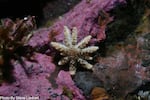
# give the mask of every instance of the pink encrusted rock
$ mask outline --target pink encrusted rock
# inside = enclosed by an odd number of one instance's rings
[[[59,84],[59,88],[62,88],[60,89],[66,88],[70,90],[68,91],[71,91],[73,95],[72,100],[85,100],[84,96],[83,96],[81,91],[75,86],[75,84],[72,79],[69,72],[61,71],[60,71],[56,80],[56,83]]]
[[[67,89],[68,88],[73,91],[74,96],[73,98],[74,100],[78,100],[78,98],[81,100],[85,100],[83,95],[82,94],[82,93],[74,84],[69,73],[65,72],[62,71],[58,76],[57,81],[58,88],[54,88],[48,79],[55,70],[55,66],[52,62],[52,61],[51,57],[41,54],[36,53],[34,56],[38,63],[34,62],[25,61],[25,67],[28,72],[29,75],[26,74],[24,69],[23,68],[18,62],[14,62],[14,74],[16,81],[12,83],[8,84],[9,83],[2,83],[2,85],[0,87],[0,96],[9,97],[7,96],[12,96],[17,97],[15,96],[25,97],[29,97],[31,96],[39,98],[39,100],[49,100],[47,99],[54,100],[61,100],[62,98],[65,100],[69,100],[69,98],[63,94],[63,90],[62,86],[65,85],[67,85]],[[65,80],[64,78],[65,76]],[[53,80],[55,80],[54,78]]]
[[[39,46],[41,46],[48,43],[50,40],[49,35],[50,31],[46,28],[42,28],[33,32],[33,35],[32,40],[31,38],[28,44],[34,47],[38,45]]]
[[[35,54],[36,59],[38,63],[36,63],[25,61],[26,68],[29,73],[29,75],[28,77],[23,68],[18,62],[14,63],[14,74],[16,81],[10,84],[5,83],[4,82],[0,88],[0,95],[5,96],[14,96],[31,97],[29,96],[39,97],[40,99],[41,100],[47,100],[51,94],[49,92],[51,88],[52,88],[50,83],[48,79],[46,78],[55,70],[55,66],[51,61],[51,57],[49,57],[45,55],[39,54]]]
[[[37,97],[37,96],[42,100],[69,100],[70,97],[69,97],[63,93],[64,91],[64,86],[71,92],[73,96],[72,99],[75,100],[85,100],[84,96],[83,96],[81,91],[75,86],[68,72],[60,71],[57,78],[55,83],[59,86],[54,88],[52,83],[48,79],[55,70],[55,66],[52,62],[52,58],[43,54],[35,54],[34,56],[37,61],[38,62],[31,62],[24,60],[25,62],[25,68],[27,71],[29,75],[27,75],[27,74],[23,68],[17,61],[13,62],[14,68],[14,74],[16,81],[10,84],[6,83],[2,83],[0,87],[0,96],[22,96],[26,97],[31,96]],[[79,41],[83,38],[88,35],[92,35],[93,40],[95,41],[99,41],[103,39],[105,39],[105,30],[107,23],[100,25],[96,19],[97,19],[99,15],[99,11],[103,10],[104,11],[106,12],[110,10],[114,7],[116,3],[122,3],[126,0],[91,0],[88,4],[86,0],[82,0],[81,2],[66,14],[52,26],[48,28],[42,28],[38,30],[34,31],[34,36],[30,39],[29,44],[30,45],[34,47],[37,46],[42,46],[45,44],[47,44],[52,41],[58,41],[62,42],[63,38],[63,29],[64,25],[68,26],[71,30],[72,27],[77,27],[78,31]],[[113,19],[109,18],[107,22],[109,22]]]
[[[55,25],[53,25],[47,29],[42,30],[38,30],[43,34],[39,34],[37,30],[37,33],[36,31],[34,37],[30,40],[29,44],[35,45],[39,45],[52,41],[62,42],[62,41],[64,38],[63,34],[63,30],[65,25],[72,29],[72,27],[77,27],[78,31],[78,39],[79,41],[84,38],[84,37],[88,35],[92,35],[92,39],[91,42],[93,41],[94,43],[104,39],[106,38],[105,33],[106,26],[111,20],[112,22],[112,17],[106,16],[109,18],[104,19],[105,21],[106,22],[101,25],[100,26],[101,21],[100,23],[98,22],[99,12],[102,11],[106,12],[110,10],[114,7],[115,7],[116,3],[125,3],[125,0],[90,0],[89,4],[87,1],[88,0],[83,0],[72,9],[67,13],[62,16],[60,16],[62,17],[53,24]],[[41,35],[43,37],[40,39]],[[49,34],[50,36],[47,35]],[[50,38],[49,40],[47,39]]]
[[[62,19],[56,22],[52,27],[53,30],[56,30],[60,32],[58,33],[63,33],[63,26],[65,25],[69,27],[69,28],[76,27],[77,27],[79,36],[79,40],[80,40],[86,36],[88,35],[92,35],[93,39],[96,39],[94,40],[99,41],[105,39],[105,30],[104,25],[105,27],[107,23],[106,23],[101,27],[96,19],[97,19],[101,10],[106,11],[108,11],[114,7],[116,2],[121,3],[125,2],[123,1],[125,0],[90,0],[89,4],[87,1],[88,0],[83,0],[69,12],[63,16],[62,15]],[[63,34],[60,34],[55,37],[56,39],[56,41],[62,41],[63,39]],[[111,21],[111,17],[110,20],[108,17],[108,22]]]

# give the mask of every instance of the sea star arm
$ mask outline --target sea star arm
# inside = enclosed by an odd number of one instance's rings
[[[84,54],[83,59],[88,60],[93,60],[93,57],[87,56],[89,55],[85,55]]]
[[[58,65],[62,65],[66,64],[69,60],[69,57],[63,57],[58,63]]]
[[[68,49],[69,48],[64,45],[56,42],[51,42],[52,47],[53,47],[57,50],[62,52],[66,52]]]
[[[75,75],[76,71],[76,64],[75,66],[76,62],[74,60],[70,60],[69,68],[69,72],[71,75]]]
[[[77,43],[77,28],[75,27],[73,27],[72,32],[72,45],[76,45]]]
[[[88,53],[92,53],[98,50],[99,48],[96,46],[90,46],[88,47],[87,47],[83,49],[81,49],[81,53],[84,54]]]
[[[87,45],[91,38],[90,34],[89,36],[87,36],[76,45],[75,44],[75,48],[83,48]]]
[[[92,65],[85,60],[84,60],[80,58],[79,57],[78,61],[82,66],[83,64],[83,67],[88,69],[92,69],[93,65]]]
[[[67,26],[64,26],[64,43],[67,47],[71,47],[72,45],[72,43],[71,32]]]

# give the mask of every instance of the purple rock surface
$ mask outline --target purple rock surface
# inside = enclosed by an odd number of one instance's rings
[[[111,20],[112,22],[112,17],[110,17],[104,20],[107,20],[107,23],[104,23],[104,25],[99,25],[98,21],[99,13],[100,11],[104,11],[106,12],[112,9],[116,4],[121,3],[125,3],[125,0],[90,0],[89,4],[87,1],[88,0],[83,0],[72,9],[67,13],[62,16],[61,17],[61,18],[56,21],[52,26],[46,29],[40,29],[40,30],[35,32],[34,36],[29,43],[34,46],[37,45],[42,45],[48,42],[53,41],[62,42],[63,38],[64,38],[63,34],[63,30],[65,25],[72,29],[72,27],[77,27],[78,31],[78,40],[80,40],[86,36],[88,35],[92,35],[92,43],[98,42],[106,38],[105,33],[106,26]],[[38,33],[41,32],[41,34]]]
[[[53,77],[54,82],[57,86],[58,87],[53,87],[53,83],[49,81],[49,78],[53,72],[54,73],[56,68],[55,64],[53,62],[52,57],[43,54],[35,53],[34,57],[37,62],[30,62],[25,60],[27,59],[24,59],[25,65],[26,70],[28,71],[29,75],[26,74],[24,68],[17,62],[19,61],[12,61],[14,68],[13,72],[16,79],[16,81],[12,83],[8,84],[9,83],[2,83],[0,87],[0,96],[3,97],[9,96],[31,97],[29,96],[37,97],[41,100],[69,100],[70,98],[73,100],[85,100],[85,98],[83,95],[81,90],[76,87],[69,73],[64,71],[60,71],[57,76],[58,77]],[[97,19],[99,15],[99,11],[103,10],[107,12],[108,11],[112,9],[115,5],[117,3],[123,3],[126,1],[124,0],[92,0],[88,3],[86,0],[82,0],[82,1],[67,13],[66,14],[62,16],[62,18],[58,20],[55,24],[48,28],[42,28],[35,31],[33,36],[29,42],[29,45],[34,46],[32,47],[38,46],[42,46],[51,42],[52,41],[58,41],[62,42],[63,38],[63,29],[64,25],[68,26],[71,30],[72,27],[77,27],[78,31],[78,39],[80,40],[86,36],[88,35],[92,35],[92,39],[97,42],[106,38],[105,34],[105,30],[107,23],[101,26],[98,23],[96,19]],[[109,23],[112,19],[111,16],[108,20]],[[70,91],[68,92],[66,94],[66,91]]]
[[[63,94],[63,88],[64,86],[73,92],[73,100],[84,100],[84,96],[82,96],[82,93],[74,84],[69,73],[64,71],[60,71],[58,75],[54,80],[58,86],[57,88],[53,88],[52,85],[48,79],[50,76],[53,71],[54,73],[55,67],[55,65],[50,61],[52,61],[51,57],[41,54],[35,54],[35,57],[39,64],[26,61],[25,64],[26,64],[26,68],[30,74],[31,75],[27,76],[23,69],[21,65],[18,64],[18,62],[14,62],[14,66],[15,66],[14,70],[14,74],[16,78],[16,81],[11,84],[5,83],[4,82],[0,88],[0,95],[5,97],[7,96],[12,97],[10,96],[18,97],[16,96],[24,97],[28,97],[32,96],[33,97],[37,97],[41,100],[49,100],[47,99],[54,100],[61,100],[61,98],[65,98],[65,100],[69,100],[68,97]]]

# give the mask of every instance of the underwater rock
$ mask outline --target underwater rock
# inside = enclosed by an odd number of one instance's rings
[[[14,75],[16,79],[16,81],[11,84],[3,83],[1,84],[0,91],[0,95],[3,96],[15,96],[28,97],[33,96],[41,98],[39,99],[42,100],[46,100],[49,96],[49,88],[51,88],[51,85],[46,77],[55,70],[55,66],[52,62],[51,64],[51,57],[45,56],[47,55],[36,54],[35,56],[38,63],[39,64],[26,61],[25,64],[26,65],[25,67],[28,72],[30,72],[29,75],[29,76],[25,73],[23,68],[22,67],[17,61],[13,63],[14,67]]]
[[[65,85],[67,89],[68,88],[72,90],[74,97],[72,98],[79,98],[80,100],[84,100],[84,97],[79,89],[74,85],[72,80],[71,79],[70,75],[64,72],[60,72],[58,75],[57,82],[58,87],[56,88],[54,88],[48,79],[52,73],[55,69],[55,65],[52,62],[52,61],[51,57],[41,54],[35,54],[35,57],[38,63],[35,63],[26,61],[25,63],[27,71],[30,72],[28,77],[24,71],[24,70],[18,62],[14,62],[14,67],[15,65],[14,71],[14,75],[16,79],[16,81],[11,84],[6,83],[2,83],[0,87],[0,95],[4,97],[12,96],[17,97],[17,96],[24,97],[30,97],[30,96],[39,98],[39,100],[48,100],[46,99],[55,100],[61,100],[61,98],[64,98],[66,100],[68,100],[68,97],[64,94],[63,93],[63,87],[61,86]],[[66,80],[64,82],[64,76]],[[79,99],[75,99],[73,100],[77,100]],[[65,83],[67,84],[64,84]]]
[[[52,58],[43,54],[39,54],[35,53],[34,57],[37,62],[30,62],[25,60],[27,59],[24,59],[25,63],[25,67],[30,75],[27,75],[21,65],[16,61],[12,61],[14,68],[13,72],[16,79],[16,81],[10,84],[6,83],[2,83],[0,87],[0,95],[3,96],[12,96],[31,97],[29,96],[39,97],[40,100],[60,100],[63,98],[64,100],[68,100],[71,98],[74,100],[85,100],[83,95],[81,91],[75,86],[69,74],[61,70],[56,79],[57,80],[53,79],[55,80],[58,87],[53,87],[52,83],[48,80],[51,75],[55,70],[56,67],[52,61]],[[81,2],[66,14],[52,26],[48,28],[42,28],[33,32],[34,33],[28,44],[34,47],[39,46],[43,47],[42,46],[52,41],[62,42],[64,38],[63,33],[63,26],[65,25],[69,27],[71,29],[72,27],[76,27],[79,31],[79,41],[83,38],[88,35],[92,36],[94,41],[99,41],[103,39],[105,39],[105,30],[106,26],[112,19],[111,17],[107,18],[106,24],[105,22],[102,26],[98,24],[99,11],[103,10],[105,12],[109,11],[111,9],[118,3],[124,3],[125,0],[92,0],[89,2],[85,1],[87,0],[82,0]],[[62,86],[67,85],[64,87]]]
[[[99,25],[98,21],[99,15],[100,17],[99,13],[102,11],[106,12],[105,13],[110,10],[114,7],[119,3],[125,3],[125,0],[92,0],[89,2],[86,1],[88,0],[83,0],[72,9],[67,13],[60,17],[53,25],[48,28],[43,30],[43,33],[41,29],[40,30],[43,35],[45,41],[46,40],[52,41],[54,40],[57,42],[62,42],[64,38],[63,33],[63,28],[64,26],[68,26],[71,30],[73,26],[74,27],[77,27],[79,35],[78,39],[79,41],[83,38],[88,35],[91,35],[93,40],[90,41],[93,42],[98,42],[106,38],[105,33],[106,25],[110,22],[112,21],[112,17],[109,17],[107,14],[107,17],[103,19],[105,23],[102,24],[104,25]],[[36,40],[34,43],[34,45],[37,45],[41,44],[42,45],[48,42],[44,41],[42,40],[44,39],[39,39],[37,43],[36,42],[38,38],[41,37],[41,33],[39,37],[39,32],[37,30],[34,35],[32,39],[30,40],[32,41]],[[30,41],[29,44],[31,43]]]
[[[46,28],[42,28],[40,29],[39,29],[33,32],[33,37],[29,40],[28,44],[34,47],[39,46],[40,47],[44,45],[44,44],[48,44],[50,40],[49,33],[50,33],[48,29]]]
[[[143,85],[148,84],[149,84],[150,80],[150,62],[149,64],[150,58],[150,52],[149,45],[150,35],[149,26],[150,26],[149,22],[149,17],[146,17],[150,14],[147,15],[147,9],[146,12],[141,19],[139,24],[134,32],[129,32],[129,30],[127,30],[130,34],[121,42],[115,43],[115,44],[107,40],[106,39],[107,43],[105,42],[107,47],[107,51],[105,51],[105,56],[101,57],[99,57],[98,62],[100,63],[95,64],[94,69],[94,73],[99,79],[103,81],[105,89],[109,91],[110,95],[111,93],[114,98],[116,96],[117,99],[126,97],[128,95],[133,94],[137,95],[139,94],[135,93],[142,85],[142,88],[140,88],[140,91],[144,89],[144,88],[148,89],[145,91],[149,90],[148,88]],[[115,23],[120,21],[115,20],[112,24],[116,25]],[[111,40],[112,38],[114,43],[118,38],[113,39],[111,36]],[[126,99],[124,100],[134,100],[132,99],[124,98]],[[127,32],[123,32],[124,35]],[[109,35],[108,37],[112,35],[108,34]],[[133,0],[131,1],[135,1],[137,0]],[[122,34],[121,37],[123,37]],[[113,28],[112,29],[114,32]],[[118,27],[116,30],[117,31]]]
[[[93,39],[97,41],[99,41],[105,39],[105,28],[103,28],[107,23],[101,27],[98,23],[99,12],[102,10],[106,11],[106,12],[113,8],[114,7],[116,3],[122,3],[125,1],[123,0],[91,0],[88,4],[87,0],[82,0],[82,1],[67,13],[65,15],[61,16],[61,19],[56,22],[51,28],[56,31],[60,33],[55,37],[56,41],[62,41],[63,39],[63,26],[65,25],[69,27],[69,28],[76,27],[77,27],[78,31],[80,37],[78,37],[80,41],[83,37],[84,37],[88,35],[92,35]],[[113,19],[111,18],[107,18],[108,22],[109,22]],[[104,20],[106,20],[105,18]]]
[[[65,93],[66,92],[68,91],[65,91],[67,88],[69,93],[70,91],[70,95],[67,95],[67,93],[64,94],[67,96],[72,100],[72,99],[75,100],[85,100],[84,96],[82,94],[81,90],[78,89],[73,81],[69,72],[66,72],[62,70],[62,72],[61,70],[58,74],[57,80],[56,78],[56,83],[59,84],[59,88],[63,89],[61,88],[63,88]],[[71,95],[73,96],[70,96]]]
[[[105,58],[101,57],[98,60],[99,63],[95,64],[94,69],[94,74],[104,83],[104,87],[112,93],[113,96],[120,97],[126,97],[126,95],[132,92],[147,81],[147,82],[150,81],[149,76],[149,66],[146,67],[142,66],[142,63],[143,55],[145,51],[142,50],[140,45],[138,42],[134,42],[137,40],[135,39],[131,39],[132,41],[133,42],[129,42],[131,38],[128,38],[128,42],[130,43],[128,43],[125,44],[118,48],[115,48],[118,46],[115,46],[114,51],[113,51],[108,50],[108,53]],[[112,48],[110,49],[112,50]]]
[[[63,17],[53,25],[52,28],[59,31],[59,33],[62,33],[63,27],[65,25],[69,27],[69,28],[76,27],[78,27],[77,28],[79,32],[79,40],[88,35],[92,35],[93,39],[96,39],[98,41],[105,39],[105,29],[101,30],[101,28],[99,24],[98,25],[98,20],[99,14],[101,10],[108,11],[114,7],[116,3],[122,3],[125,1],[123,0],[102,0],[96,1],[98,0],[91,0],[88,4],[87,0],[82,0],[82,1],[66,14],[60,17]],[[62,41],[63,39],[63,34],[60,34],[55,37],[56,39],[56,41]],[[110,19],[106,19],[110,21],[111,21],[111,17]],[[99,37],[96,36],[100,35],[99,36]]]
[[[94,75],[90,72],[77,72],[75,75],[74,79],[75,83],[83,92],[86,96],[90,95],[90,93],[94,87],[102,87],[103,85],[95,75]]]
[[[49,21],[53,20],[63,14],[67,12],[74,6],[81,1],[79,0],[50,0],[45,6],[43,9],[43,13],[45,21],[46,20],[51,20]]]

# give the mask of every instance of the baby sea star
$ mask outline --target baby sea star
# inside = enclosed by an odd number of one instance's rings
[[[64,56],[58,63],[58,65],[63,65],[69,62],[69,71],[71,75],[74,75],[76,72],[77,63],[80,63],[82,66],[83,67],[87,69],[92,69],[93,65],[92,65],[85,60],[92,60],[93,58],[89,56],[89,54],[94,52],[99,49],[97,46],[92,46],[86,47],[86,46],[90,40],[91,39],[91,35],[87,36],[78,43],[77,42],[77,29],[78,28],[74,27],[73,26],[72,33],[71,35],[71,30],[66,26],[64,26],[64,44],[59,43],[55,42],[51,42],[52,47],[53,47],[57,50],[61,52],[60,54]]]

